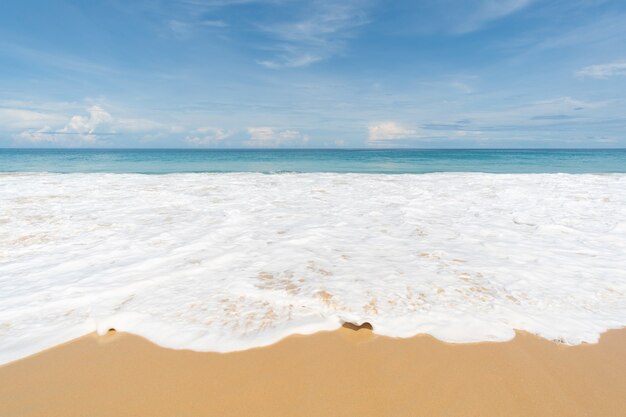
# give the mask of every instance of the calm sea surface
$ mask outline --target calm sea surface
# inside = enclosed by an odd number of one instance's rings
[[[0,172],[58,172],[63,173],[94,172],[163,174],[185,172],[325,172],[380,173],[478,172],[499,173],[626,173],[626,149],[614,150],[295,150],[104,150],[10,149],[0,149]]]

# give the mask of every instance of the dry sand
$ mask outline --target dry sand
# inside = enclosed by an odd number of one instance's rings
[[[338,331],[290,337],[273,346],[226,354],[168,350],[135,336],[120,333],[101,337],[90,335],[22,360],[0,367],[0,416],[76,416],[87,417],[110,416],[182,417],[187,416],[420,416],[499,417],[528,416],[626,416],[626,330],[610,331],[603,336],[599,344],[566,347],[520,332],[512,342],[450,345],[424,335],[408,339],[393,339],[375,336],[367,328],[356,331],[343,328]]]

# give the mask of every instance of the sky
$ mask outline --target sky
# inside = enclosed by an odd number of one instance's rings
[[[318,0],[308,1],[286,0],[24,0],[0,2],[0,147],[195,148],[626,148],[626,0]]]

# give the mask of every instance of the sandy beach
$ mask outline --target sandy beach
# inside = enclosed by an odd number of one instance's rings
[[[92,334],[21,360],[0,367],[0,416],[24,416],[391,416],[624,416],[626,412],[626,329],[606,332],[598,344],[586,344],[573,347],[557,344],[526,333],[518,333],[514,341],[502,343],[447,344],[428,336],[394,339],[374,335],[369,329],[342,329],[332,332],[321,332],[311,336],[292,336],[272,346],[225,354],[164,349],[136,336],[123,333],[111,333],[103,337]]]

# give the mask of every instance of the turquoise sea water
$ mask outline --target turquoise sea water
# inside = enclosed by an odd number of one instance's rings
[[[69,150],[47,149],[0,149],[0,172],[58,172],[63,173],[86,172],[137,173],[156,174],[188,172],[319,172],[382,173],[478,172],[501,173],[605,173],[626,172],[626,149],[613,150],[293,150],[120,150],[73,149]]]

